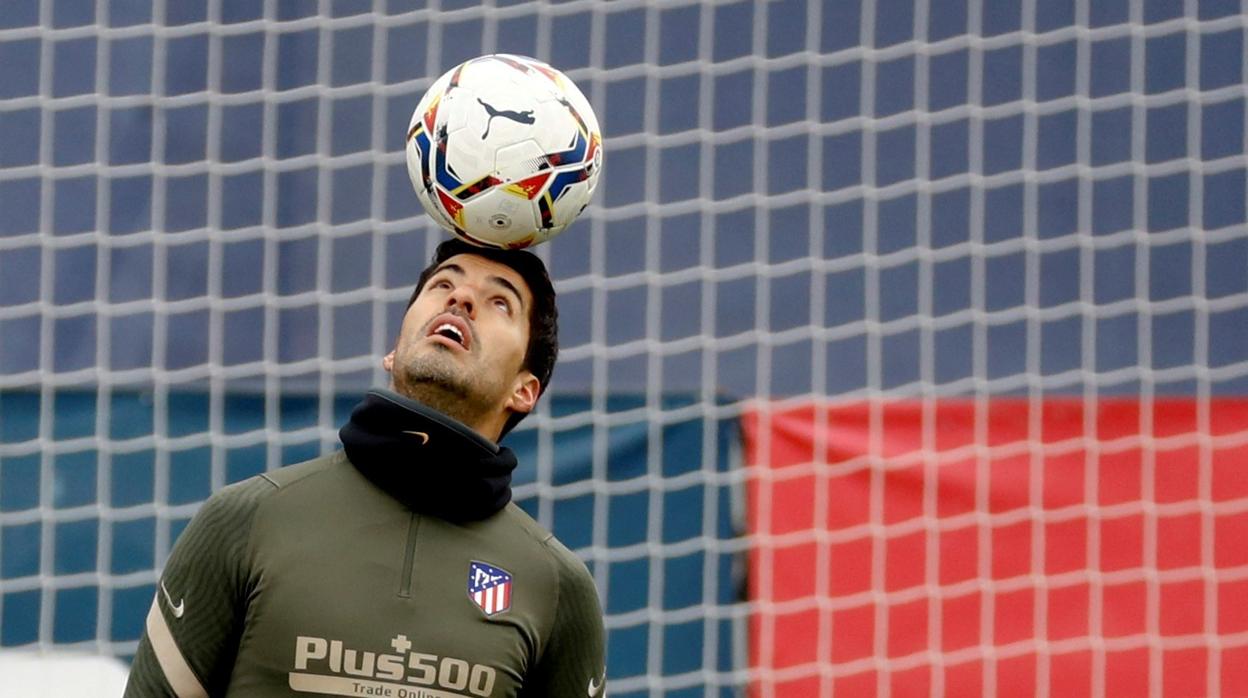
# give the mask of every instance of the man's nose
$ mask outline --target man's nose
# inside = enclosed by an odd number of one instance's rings
[[[459,307],[472,319],[475,306],[475,292],[472,287],[466,284],[462,284],[457,286],[447,297],[447,308]]]

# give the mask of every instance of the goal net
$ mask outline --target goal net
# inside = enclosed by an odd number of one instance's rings
[[[519,453],[516,500],[588,563],[604,601],[611,695],[1223,695],[1248,692],[1248,162],[1245,156],[1245,14],[1240,2],[727,1],[387,2],[48,2],[8,0],[0,27],[0,648],[133,655],[168,550],[207,495],[226,484],[337,448],[337,430],[366,388],[386,385],[379,359],[393,344],[406,298],[442,233],[424,216],[408,181],[401,144],[411,112],[429,82],[456,63],[491,51],[533,55],[567,72],[593,104],[604,131],[605,173],[593,203],[567,233],[537,249],[556,279],[562,320],[561,356],[549,394],[506,443]]]

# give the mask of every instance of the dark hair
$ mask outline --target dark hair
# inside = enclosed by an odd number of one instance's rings
[[[516,271],[529,287],[533,301],[529,313],[529,339],[522,367],[535,375],[540,382],[540,394],[546,391],[557,359],[558,349],[558,315],[555,290],[544,263],[535,255],[526,251],[480,247],[452,238],[439,244],[429,265],[422,272],[408,302],[408,308],[414,302],[429,279],[441,264],[452,257],[462,254],[476,255],[504,265]],[[516,412],[509,417],[500,436],[505,435],[527,415]]]

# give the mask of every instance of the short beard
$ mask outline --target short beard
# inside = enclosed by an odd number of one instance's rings
[[[481,386],[474,385],[472,379],[459,374],[438,355],[416,357],[405,363],[395,365],[392,374],[395,391],[459,421],[466,424],[472,424],[489,412],[489,406],[483,403]]]

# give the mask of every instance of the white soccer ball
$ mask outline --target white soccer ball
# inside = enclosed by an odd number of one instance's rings
[[[406,160],[411,181],[424,208],[437,223],[465,241],[482,246],[518,249],[544,242],[565,230],[588,204],[602,171],[603,151],[598,122],[586,98],[565,74],[534,58],[505,54],[494,54],[472,59],[448,71],[432,84],[412,114],[406,141]]]

